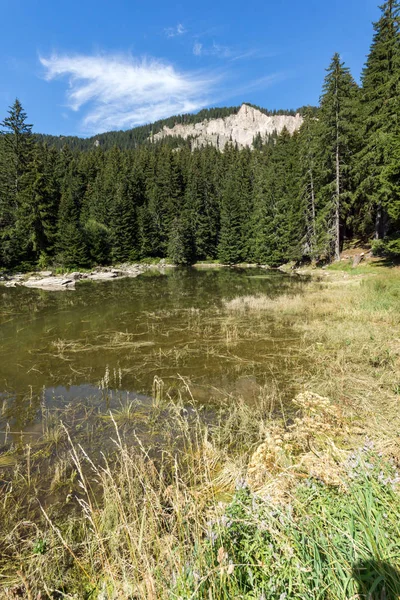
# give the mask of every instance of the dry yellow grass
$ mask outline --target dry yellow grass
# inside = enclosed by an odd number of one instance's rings
[[[275,322],[286,321],[299,335],[302,341],[297,349],[299,356],[299,368],[293,373],[299,389],[310,390],[330,399],[345,410],[348,417],[358,420],[360,426],[371,431],[379,430],[381,436],[396,438],[400,422],[397,406],[400,390],[400,276],[396,271],[382,270],[381,274],[361,275],[351,275],[339,272],[325,272],[323,277],[317,274],[303,294],[273,298],[265,296],[244,296],[225,302],[225,308],[230,315],[236,314],[239,321],[245,313],[253,320],[256,327],[265,314],[272,314]]]

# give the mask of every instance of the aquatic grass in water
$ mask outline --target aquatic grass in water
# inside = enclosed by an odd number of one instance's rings
[[[36,407],[30,412],[24,396],[31,387],[36,398],[45,386],[47,398],[53,388],[74,386],[97,385],[103,376],[107,364],[121,370],[125,389],[150,395],[154,375],[158,375],[173,388],[179,374],[202,386],[208,386],[210,396],[215,388],[234,393],[238,379],[252,375],[260,385],[282,381],[282,390],[286,389],[288,376],[283,373],[288,353],[293,355],[293,369],[296,362],[296,338],[287,323],[275,327],[273,320],[253,319],[254,315],[238,314],[225,308],[224,299],[228,302],[238,295],[263,295],[271,299],[283,294],[302,294],[307,286],[307,278],[273,273],[260,280],[248,277],[249,270],[224,269],[209,271],[178,269],[163,275],[146,274],[134,280],[78,283],[73,293],[64,295],[21,288],[4,289],[0,297],[0,377],[10,398],[9,411],[21,430],[31,419]],[[81,396],[87,396],[83,386]],[[2,315],[6,315],[6,321],[1,322]]]

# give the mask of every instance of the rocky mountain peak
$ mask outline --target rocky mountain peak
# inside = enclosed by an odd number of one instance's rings
[[[154,140],[160,140],[168,136],[181,137],[185,139],[192,138],[192,149],[208,145],[213,145],[222,151],[227,143],[236,143],[239,148],[252,147],[254,137],[258,134],[265,138],[275,132],[279,134],[285,128],[292,134],[299,129],[303,121],[302,117],[298,112],[295,116],[289,115],[267,115],[255,108],[243,103],[237,114],[232,114],[226,117],[214,119],[207,119],[199,123],[191,124],[176,124],[171,128],[166,126],[154,136]]]

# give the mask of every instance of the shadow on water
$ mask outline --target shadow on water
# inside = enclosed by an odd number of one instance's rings
[[[400,571],[388,563],[383,561],[370,560],[361,561],[353,566],[353,576],[357,583],[358,587],[359,598],[363,600],[398,600],[400,597]]]

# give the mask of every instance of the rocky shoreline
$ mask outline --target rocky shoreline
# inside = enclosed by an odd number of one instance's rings
[[[160,271],[174,266],[162,262],[155,264],[125,264],[114,267],[97,267],[89,272],[76,271],[59,275],[55,274],[50,270],[24,274],[19,273],[11,275],[4,275],[0,276],[0,284],[6,287],[12,288],[21,286],[31,288],[41,289],[49,291],[57,291],[74,290],[77,281],[89,280],[94,281],[105,281],[124,278],[133,278],[138,276],[148,270],[152,269],[156,269]]]

